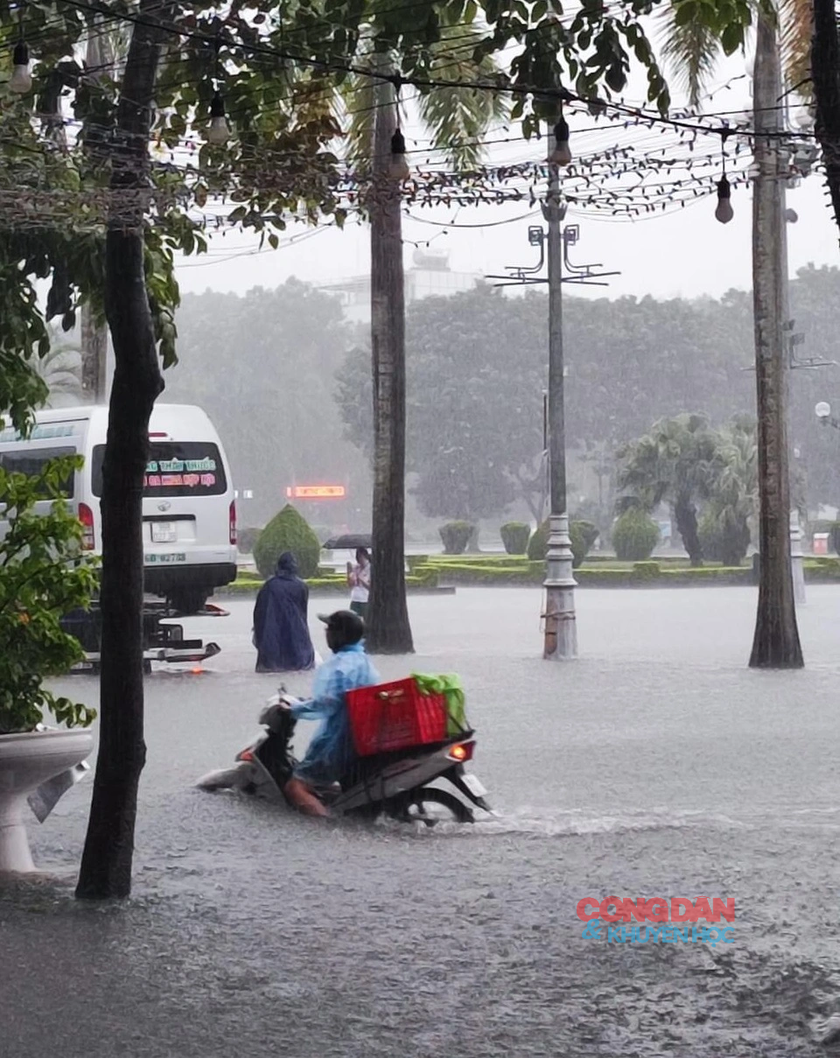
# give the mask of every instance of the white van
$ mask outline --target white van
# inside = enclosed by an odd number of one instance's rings
[[[187,614],[200,610],[214,589],[236,578],[236,512],[230,470],[219,438],[207,415],[196,406],[158,404],[153,409],[149,426],[150,454],[144,483],[143,522],[145,591],[168,598],[175,608]],[[75,408],[63,408],[35,413],[35,426],[26,441],[11,427],[0,431],[0,465],[11,472],[36,473],[47,459],[75,453],[84,456],[84,465],[68,484],[68,499],[84,527],[84,548],[101,554],[101,512],[102,470],[109,410],[104,405]]]

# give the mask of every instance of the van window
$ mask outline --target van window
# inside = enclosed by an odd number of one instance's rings
[[[150,445],[150,452],[144,480],[144,498],[222,495],[227,491],[227,483],[221,456],[217,445],[211,442],[155,442]],[[91,469],[93,494],[98,496],[102,495],[102,471],[105,449],[105,445],[98,445],[93,448]]]
[[[77,449],[70,447],[53,447],[55,448],[21,449],[10,451],[0,452],[0,466],[9,473],[21,473],[31,477],[40,473],[48,461],[65,456],[73,456],[78,454]],[[69,499],[73,499],[75,473],[71,472],[66,479],[62,482],[61,493]]]

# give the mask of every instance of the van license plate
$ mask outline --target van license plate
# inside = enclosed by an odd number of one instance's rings
[[[171,522],[151,522],[152,534],[151,532],[152,542],[163,543],[175,542],[177,538],[175,524]]]
[[[488,793],[486,789],[476,776],[470,773],[466,773],[461,777],[464,784],[471,793],[477,797],[484,797]]]

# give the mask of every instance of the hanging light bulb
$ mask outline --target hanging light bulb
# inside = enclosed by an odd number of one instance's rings
[[[389,168],[389,176],[396,181],[400,182],[404,181],[410,177],[410,168],[406,159],[406,146],[404,137],[399,127],[394,133],[391,140],[391,158]]]
[[[592,117],[597,118],[603,116],[606,112],[607,107],[606,104],[602,99],[596,97],[589,100],[587,104],[588,111]]]
[[[730,183],[724,175],[717,184],[717,193],[718,203],[715,212],[715,217],[720,223],[725,224],[731,221],[735,215],[731,203],[731,190]]]
[[[559,167],[563,167],[568,166],[571,162],[573,157],[570,149],[569,140],[570,134],[568,124],[562,116],[554,127],[555,145],[548,158],[549,164]]]
[[[32,79],[29,69],[29,54],[27,44],[21,39],[15,46],[13,53],[13,71],[9,83],[10,90],[17,94],[27,94],[32,88]]]
[[[211,119],[207,135],[207,142],[214,145],[224,145],[227,141],[230,131],[225,114],[224,100],[220,92],[216,90],[211,100],[210,111]]]

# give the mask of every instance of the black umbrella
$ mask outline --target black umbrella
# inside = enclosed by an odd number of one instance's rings
[[[370,549],[372,546],[372,539],[371,534],[347,534],[330,538],[321,546],[326,550],[354,550],[360,547]]]

